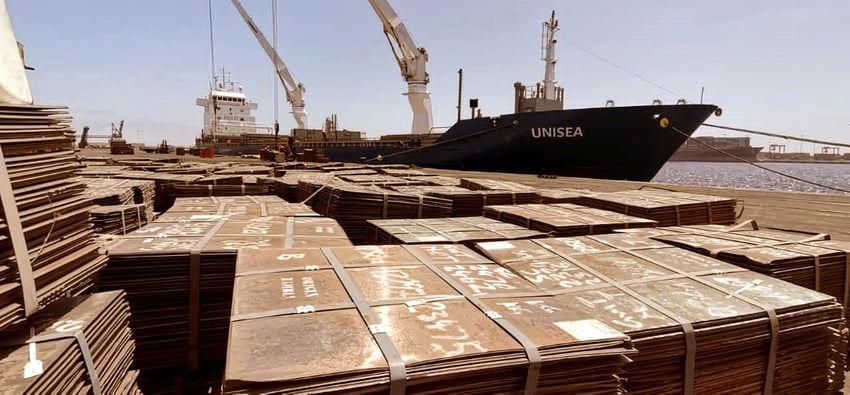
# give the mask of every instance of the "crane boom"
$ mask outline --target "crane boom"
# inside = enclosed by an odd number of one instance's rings
[[[427,90],[429,79],[426,66],[429,57],[425,48],[417,46],[412,37],[398,15],[386,0],[368,0],[383,25],[385,34],[390,44],[391,49],[397,61],[401,71],[401,75],[408,84],[408,90],[407,94],[413,113],[412,133],[419,134],[429,133],[433,125],[433,120],[430,96]]]
[[[292,113],[294,117],[298,128],[307,128],[307,114],[305,110],[305,103],[304,96],[305,88],[302,83],[296,83],[285,64],[264,35],[255,24],[253,20],[238,0],[230,0],[240,14],[259,43],[274,64],[278,76],[286,92],[287,100],[291,105]]]

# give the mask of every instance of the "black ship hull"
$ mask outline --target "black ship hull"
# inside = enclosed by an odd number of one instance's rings
[[[461,119],[434,142],[417,147],[400,140],[395,147],[383,142],[342,142],[294,143],[296,153],[312,147],[331,161],[383,164],[409,164],[425,167],[466,170],[537,174],[645,181],[650,180],[678,148],[717,107],[712,105],[656,105],[648,106],[592,108],[509,114],[494,118]]]

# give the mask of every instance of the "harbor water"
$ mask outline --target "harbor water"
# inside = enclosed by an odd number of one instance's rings
[[[772,190],[840,194],[844,192],[803,182],[768,171],[747,163],[711,162],[667,162],[651,181],[678,185],[741,188],[765,189]],[[771,163],[759,162],[758,165],[790,176],[846,191],[850,191],[850,163]]]

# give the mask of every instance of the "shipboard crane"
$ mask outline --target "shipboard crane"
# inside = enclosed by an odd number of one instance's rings
[[[303,129],[307,129],[307,114],[305,108],[305,102],[304,98],[305,88],[302,83],[296,83],[285,64],[264,35],[255,24],[253,20],[238,0],[230,0],[240,14],[259,43],[274,64],[278,76],[286,92],[287,100],[291,105],[292,113],[298,128]]]
[[[401,70],[401,75],[408,84],[407,96],[413,112],[412,133],[417,134],[429,133],[433,125],[433,120],[430,96],[427,90],[429,78],[426,68],[426,64],[428,60],[428,55],[425,48],[417,46],[398,15],[386,0],[368,0],[383,24],[385,34]]]

